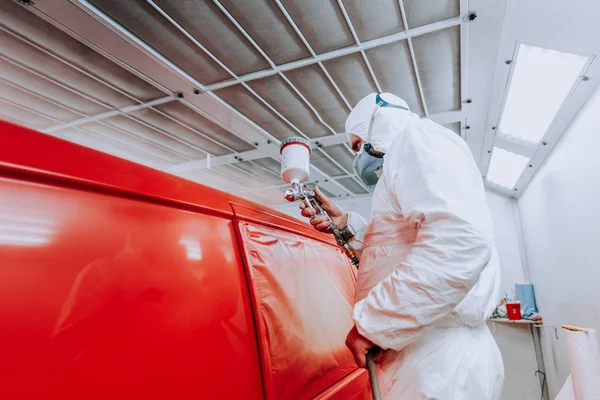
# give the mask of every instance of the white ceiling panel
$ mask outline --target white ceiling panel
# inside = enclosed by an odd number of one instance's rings
[[[253,146],[232,133],[211,121],[179,102],[172,102],[154,107],[158,112],[168,116],[181,124],[199,132],[216,142],[220,143],[226,148],[236,152],[241,152],[249,150],[253,148]]]
[[[192,171],[179,174],[182,177],[191,181],[215,188],[222,191],[230,192],[234,192],[239,189],[239,187],[242,183],[229,176],[213,170],[208,171]]]
[[[384,92],[390,92],[404,99],[407,103],[411,111],[419,115],[423,115],[423,111],[418,94],[417,83],[414,74],[409,51],[408,46],[406,41],[400,41],[394,43],[368,50],[366,53]]]
[[[167,159],[163,158],[155,153],[139,146],[130,146],[120,142],[116,142],[109,138],[100,136],[90,131],[82,128],[62,130],[57,137],[97,150],[122,158],[141,164],[156,168],[161,168],[172,163]]]
[[[229,74],[205,54],[191,41],[156,10],[144,0],[115,1],[111,0],[94,0],[91,2],[101,10],[151,46],[203,84],[211,83],[229,78]]]
[[[261,179],[269,184],[274,185],[280,185],[286,183],[281,179],[279,174],[272,171],[268,168],[265,168],[258,164],[251,161],[245,161],[234,164],[237,168],[241,169],[249,173],[253,176]]]
[[[221,0],[220,2],[227,10],[240,24],[253,39],[265,52],[274,63],[278,64],[282,64],[304,58],[310,57],[310,54],[281,11],[274,1],[266,0],[247,1],[231,0]]]
[[[322,70],[316,65],[312,65],[306,67],[290,71],[286,75],[294,85],[303,95],[317,111],[325,123],[337,133],[344,132],[344,125],[349,112],[344,102],[331,84]],[[328,135],[333,132],[327,130],[322,135]],[[339,83],[333,78],[335,84],[339,86]]]
[[[12,121],[21,125],[37,129],[43,129],[53,125],[56,120],[40,113],[33,113],[27,109],[22,107],[11,101],[0,99],[0,114],[12,120]]]
[[[344,57],[336,58],[323,63],[344,95],[352,107],[356,105],[361,99],[370,93],[378,91],[370,76],[367,67],[360,54],[356,53]]]
[[[445,125],[443,126],[451,130],[460,136],[462,136],[461,134],[461,130],[460,123],[456,122],[458,123],[454,123]]]
[[[346,187],[353,193],[357,195],[370,193],[366,190],[366,189],[359,184],[355,179],[351,178],[340,178],[336,180]]]
[[[169,132],[165,132],[158,128],[141,120],[135,120],[128,116],[116,116],[105,121],[106,124],[127,132],[135,132],[135,135],[140,136],[171,150],[180,155],[186,158],[195,159],[204,158],[205,153],[191,146],[184,140]],[[88,125],[82,125],[85,127]]]
[[[362,0],[343,0],[344,6],[348,14],[360,40],[365,41],[393,34],[404,30],[399,4],[397,0],[372,0],[368,1]]]
[[[276,75],[262,79],[249,82],[249,86],[254,90],[306,136],[313,138],[331,134],[319,121],[315,115],[310,109],[285,81],[280,76]],[[301,135],[298,131],[296,135]]]
[[[232,178],[239,183],[238,191],[239,190],[247,189],[249,187],[256,187],[267,186],[271,183],[269,181],[253,174],[243,169],[233,165],[226,165],[222,166],[211,168],[216,171]]]
[[[346,146],[342,145],[335,145],[337,146],[332,146],[325,149],[324,151],[337,161],[340,165],[348,171],[353,173],[353,164],[354,156],[350,152]]]
[[[276,115],[246,89],[238,85],[216,91],[215,93],[246,116],[277,138],[281,140],[298,135],[298,133]]]
[[[272,158],[264,158],[260,159],[254,160],[255,164],[272,172],[278,176],[280,176],[281,169],[281,165],[279,161]]]
[[[169,0],[154,0],[154,3],[158,6],[172,18],[222,62],[238,75],[268,68],[269,64],[251,44],[244,37],[217,5],[210,1],[182,0],[175,1]]]
[[[436,22],[446,19],[458,16],[460,11],[460,0],[403,0],[404,5],[409,28],[411,29],[417,27]]]
[[[59,82],[88,96],[100,105],[105,105],[106,108],[113,107],[123,107],[132,103],[131,99],[113,90],[80,72],[65,66],[64,64],[22,41],[4,31],[0,31],[0,47],[2,54],[2,58],[21,66],[32,70],[49,77]]]
[[[156,132],[151,137],[142,136],[142,133],[132,133],[117,126],[114,121],[112,126],[105,122],[92,122],[84,125],[80,127],[79,131],[86,131],[92,133],[96,136],[103,138],[116,144],[122,144],[128,147],[139,149],[140,151],[171,163],[177,163],[189,160],[189,158],[181,154],[175,149],[168,147],[169,143]],[[205,156],[198,154],[197,158],[202,158]],[[60,135],[62,131],[57,134]]]
[[[6,1],[0,4],[0,22],[3,26],[17,35],[22,41],[32,43],[86,70],[107,82],[111,83],[132,96],[142,101],[148,101],[161,96],[162,92],[107,59],[80,42],[74,39],[57,28],[42,20],[38,20],[34,23],[31,22],[32,16],[26,9],[11,1]],[[46,53],[45,58],[49,57]]]
[[[318,168],[326,174],[333,177],[333,176],[344,175],[351,171],[345,171],[339,166],[320,151],[313,151],[310,158],[311,165],[313,165]]]
[[[47,115],[50,115],[63,122],[72,121],[81,117],[81,114],[72,111],[64,107],[62,107],[38,95],[37,96],[7,81],[0,81],[0,99],[8,100],[22,106],[31,108]]]
[[[77,94],[65,87],[60,86],[36,73],[10,63],[5,59],[3,59],[2,49],[0,47],[0,79],[22,88],[26,90],[56,101],[70,108],[87,115],[92,115],[106,111],[106,107],[100,105]]]
[[[332,1],[312,0],[297,1],[293,0],[284,0],[283,3],[287,11],[294,20],[316,53],[322,53],[333,50],[352,45],[354,42],[350,31],[345,21],[342,13],[336,2]]]
[[[217,156],[231,153],[231,151],[226,147],[208,139],[200,135],[192,130],[187,128],[158,112],[151,109],[144,109],[130,114],[131,116],[152,126],[157,128],[163,132],[167,132],[171,135],[190,145],[203,150],[211,154]],[[128,128],[138,133],[138,126]],[[190,156],[195,157],[200,154],[195,150]],[[129,118],[124,120],[131,121]]]
[[[420,77],[429,114],[441,113],[460,109],[460,30],[458,26],[413,38],[412,40]]]

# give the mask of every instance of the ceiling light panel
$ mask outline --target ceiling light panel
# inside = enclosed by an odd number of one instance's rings
[[[403,0],[409,28],[413,28],[440,21],[446,19],[458,16],[460,15],[460,0]]]
[[[528,164],[530,159],[524,156],[496,147],[494,147],[489,166],[488,172],[486,178],[489,181],[509,189],[513,188],[520,177],[523,171]]]
[[[583,56],[535,47],[521,44],[517,56],[499,128],[501,133],[516,140],[534,144],[538,143],[546,133],[566,97],[581,74],[588,58]]]
[[[411,111],[419,115],[423,115],[423,109],[419,98],[416,80],[410,57],[407,40],[401,41],[378,47],[367,50],[366,53],[383,91],[392,93],[404,99],[407,103]]]
[[[372,2],[361,0],[343,0],[344,6],[360,40],[365,41],[370,40],[400,32],[404,30],[399,4],[397,0],[379,0],[375,6]]]
[[[412,39],[416,60],[423,89],[425,100],[429,114],[443,113],[460,109],[461,105],[460,100],[460,27],[456,26],[424,35],[418,36]]]

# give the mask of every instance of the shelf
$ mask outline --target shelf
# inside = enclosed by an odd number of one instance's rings
[[[492,318],[488,319],[489,322],[500,323],[516,324],[535,325],[542,325],[544,321],[540,320],[536,321],[526,320],[510,320],[506,318]]]

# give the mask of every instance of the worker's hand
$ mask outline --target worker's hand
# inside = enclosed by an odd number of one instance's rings
[[[346,345],[351,351],[353,355],[355,361],[359,367],[366,368],[366,358],[367,354],[371,348],[375,347],[375,344],[370,341],[364,337],[360,334],[355,325],[347,336],[346,341]]]
[[[323,208],[330,216],[338,229],[340,229],[346,226],[348,218],[346,213],[332,200],[321,192],[318,187],[315,186],[315,193],[317,198],[322,204]],[[330,224],[330,219],[323,215],[316,216],[316,211],[312,207],[307,207],[305,203],[301,201],[300,206],[302,216],[310,219],[310,223],[317,230],[321,232],[327,231]]]

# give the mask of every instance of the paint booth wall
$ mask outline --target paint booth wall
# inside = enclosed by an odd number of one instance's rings
[[[600,245],[599,241],[600,215],[600,158],[598,154],[600,143],[600,92],[596,91],[570,128],[519,200],[526,246],[532,280],[535,285],[537,301],[546,326],[558,326],[568,324],[600,330]],[[568,376],[569,371],[565,338],[560,329],[545,328],[542,337],[544,359],[550,388],[550,398],[554,398]]]
[[[533,342],[531,327],[527,325],[505,324],[489,322],[488,325],[494,336],[502,354],[505,370],[505,383],[501,400],[525,400],[538,399],[542,396],[539,381],[535,373],[538,368]],[[493,223],[497,249],[499,254],[501,269],[501,295],[505,292],[510,295],[515,283],[523,283],[524,280],[513,206],[514,200],[488,190],[486,194]]]

